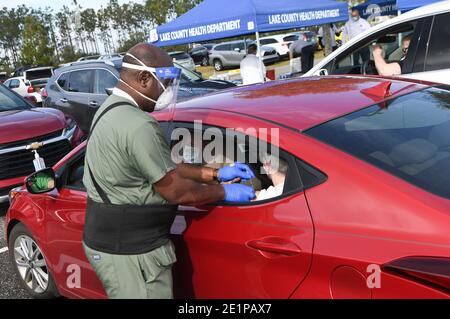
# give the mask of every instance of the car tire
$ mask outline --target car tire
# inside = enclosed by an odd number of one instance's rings
[[[222,71],[224,69],[222,61],[219,59],[215,59],[213,62],[214,69],[217,71]]]
[[[208,57],[203,57],[201,63],[202,66],[207,66],[209,65],[209,61]]]
[[[8,241],[9,243],[9,255],[11,264],[18,279],[21,285],[33,298],[40,299],[51,299],[59,297],[59,294],[52,276],[49,270],[41,249],[38,245],[29,231],[23,224],[19,223],[11,230]],[[31,248],[31,252],[24,252],[23,247]]]

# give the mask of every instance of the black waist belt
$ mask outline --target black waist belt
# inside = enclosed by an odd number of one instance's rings
[[[86,245],[92,249],[102,252],[119,255],[135,255],[149,252],[165,244],[169,240],[170,229],[175,217],[178,205],[120,205],[112,204],[106,193],[97,182],[87,162],[87,169],[95,188],[103,202],[99,203],[88,198],[84,229],[83,240]],[[108,112],[117,107],[125,105],[133,106],[132,104],[124,103],[117,103],[109,106],[101,113],[93,124],[90,132],[88,136],[88,142],[93,131],[100,119]]]
[[[84,243],[92,249],[107,253],[121,255],[135,255],[149,252],[167,243],[170,233],[170,229],[175,217],[177,209],[177,205],[146,205],[142,206],[132,205],[119,205],[98,203],[89,198],[88,199],[83,238]]]

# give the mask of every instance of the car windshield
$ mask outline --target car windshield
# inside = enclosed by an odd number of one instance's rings
[[[174,65],[182,70],[181,78],[181,82],[196,82],[203,81],[203,78],[198,74],[189,70],[178,63],[174,61]]]
[[[384,105],[374,105],[307,130],[306,134],[353,155],[429,192],[450,200],[450,92],[440,88],[430,88],[400,97],[388,102]]]
[[[29,109],[31,106],[27,103],[21,98],[7,89],[4,85],[0,85],[0,112],[15,110],[22,110]]]
[[[190,56],[187,53],[183,52],[177,52],[176,53],[172,53],[168,54],[174,59],[179,60],[189,59]]]

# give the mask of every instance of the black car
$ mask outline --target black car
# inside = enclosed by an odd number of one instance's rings
[[[56,69],[53,76],[48,82],[45,89],[45,98],[43,102],[44,107],[57,108],[75,120],[80,128],[84,133],[88,132],[93,118],[100,105],[105,101],[111,91],[116,85],[118,80],[121,67],[121,63],[94,61],[90,63],[85,62],[80,64],[76,64]],[[178,96],[179,101],[219,90],[236,86],[234,83],[216,80],[205,80],[198,73],[190,71],[174,62],[176,66],[182,69],[182,74]]]
[[[191,56],[193,60],[196,65],[208,66],[209,64],[209,53],[208,49],[204,46],[198,46],[189,51],[189,55]]]

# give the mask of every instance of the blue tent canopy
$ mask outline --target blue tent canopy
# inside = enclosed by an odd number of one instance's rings
[[[219,38],[224,38],[259,32],[264,32],[317,25],[348,20],[348,10],[347,3],[328,0],[279,0],[275,1],[271,0],[205,0],[185,14],[166,24],[158,27],[150,32],[150,41],[154,44],[161,46],[174,45],[196,42],[201,42]]]
[[[377,15],[375,16],[384,15],[382,16],[397,15],[398,13],[397,4],[397,0],[371,0],[355,7],[359,10],[361,16],[365,19],[369,18],[370,16]]]

